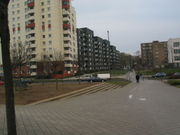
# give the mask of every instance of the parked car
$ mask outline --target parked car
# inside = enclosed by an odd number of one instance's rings
[[[159,72],[157,73],[151,77],[155,78],[159,78],[167,76],[165,75],[167,74],[163,72]]]
[[[105,79],[104,79],[97,77],[88,77],[90,78],[81,79],[81,81],[94,82],[103,82],[107,80]]]
[[[170,79],[180,79],[180,72],[177,72],[175,73],[168,78]]]
[[[0,81],[0,86],[4,85],[4,81]]]

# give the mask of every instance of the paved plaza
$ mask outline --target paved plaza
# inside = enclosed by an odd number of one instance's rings
[[[119,88],[113,89],[106,91],[101,91],[91,94],[85,94],[80,96],[67,98],[46,103],[36,105],[22,106],[16,106],[17,127],[18,135],[180,135],[180,89],[173,87],[167,85],[160,81],[150,80],[145,80],[138,83],[133,83],[123,88]],[[4,106],[0,105],[0,135],[7,135],[6,128],[5,111]]]

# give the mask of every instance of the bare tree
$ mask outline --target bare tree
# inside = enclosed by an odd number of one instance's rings
[[[64,70],[64,66],[63,57],[60,51],[53,50],[53,54],[51,56],[50,54],[51,60],[52,69],[53,73],[63,74],[61,75],[63,75]],[[56,90],[58,90],[58,80],[56,77]]]
[[[15,135],[17,134],[16,127],[15,109],[14,102],[14,97],[13,84],[12,73],[10,55],[10,37],[8,23],[8,5],[10,0],[1,0],[0,3],[0,34],[2,49],[2,54],[3,66],[5,83],[5,87],[6,95],[5,93],[6,99],[6,109],[7,125],[8,135]]]
[[[29,66],[30,61],[32,58],[32,56],[31,55],[33,50],[31,49],[29,44],[25,42],[26,43],[18,42],[17,43],[13,43],[11,46],[10,52],[11,54],[11,60],[13,71],[17,71],[17,75],[18,77],[22,75],[22,67],[25,66]]]
[[[52,72],[51,69],[50,57],[49,59],[48,55],[42,54],[41,56],[41,60],[37,62],[37,72],[38,76],[43,77],[49,76]]]
[[[63,73],[64,69],[63,55],[62,55],[60,51],[53,50],[53,54],[51,55],[50,56],[50,57],[52,68],[53,73]]]
[[[60,52],[56,51],[53,50],[51,53],[47,52],[44,54],[42,54],[41,59],[42,60],[38,62],[38,74],[41,75],[47,75],[58,74],[63,73],[64,69],[64,66],[63,57]]]

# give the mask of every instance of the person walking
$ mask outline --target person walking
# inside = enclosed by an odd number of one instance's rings
[[[138,73],[136,76],[136,82],[139,83],[140,75]]]

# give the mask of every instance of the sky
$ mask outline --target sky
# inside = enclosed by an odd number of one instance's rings
[[[88,27],[94,31],[95,36],[99,36],[107,40],[107,30],[110,34],[110,40],[111,44],[116,46],[118,51],[134,54],[138,50],[140,50],[140,44],[142,43],[151,42],[156,40],[161,41],[166,41],[170,38],[180,38],[180,0],[73,0],[73,6],[75,7],[77,16],[77,27],[79,28],[84,27]]]

